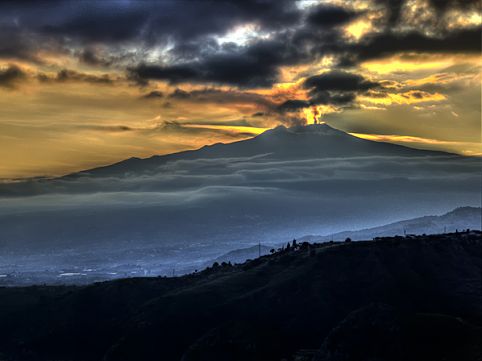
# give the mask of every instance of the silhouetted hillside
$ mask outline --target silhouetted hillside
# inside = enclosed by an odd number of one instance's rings
[[[256,245],[250,247],[238,249],[233,250],[222,255],[213,260],[213,262],[210,262],[211,264],[215,262],[221,263],[224,262],[229,263],[227,262],[236,263],[243,263],[249,259],[254,259],[259,257],[259,255],[266,255],[270,253],[270,250],[274,247],[270,247],[263,245]]]
[[[181,360],[186,361],[215,360],[331,360],[412,360],[476,360],[479,356],[482,319],[482,239],[480,231],[406,239],[401,237],[377,241],[344,243],[304,244],[236,266],[216,266],[195,274],[177,278],[144,278],[120,280],[79,287],[0,288],[0,360]]]

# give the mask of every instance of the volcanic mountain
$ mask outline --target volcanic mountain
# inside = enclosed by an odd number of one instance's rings
[[[304,160],[326,158],[332,158],[378,156],[454,156],[448,153],[415,149],[389,143],[371,141],[359,138],[334,128],[325,123],[302,126],[296,126],[289,128],[279,126],[251,139],[226,144],[218,143],[192,151],[188,151],[160,156],[155,156],[145,159],[133,158],[111,165],[86,171],[76,175],[108,176],[117,175],[125,175],[140,172],[151,172],[160,165],[172,161],[180,160],[261,157],[265,160]]]
[[[15,271],[61,268],[64,274],[83,273],[83,269],[101,269],[117,274],[126,265],[161,274],[169,273],[197,262],[201,264],[231,250],[251,246],[260,242],[267,245],[307,234],[330,234],[349,229],[362,229],[429,214],[437,215],[461,206],[478,206],[480,202],[480,159],[441,152],[414,149],[397,145],[360,139],[324,124],[293,128],[277,127],[251,139],[227,144],[215,144],[194,150],[143,159],[133,158],[108,166],[89,170],[50,180],[34,180],[0,185],[0,262],[7,269],[0,269],[0,274]]]

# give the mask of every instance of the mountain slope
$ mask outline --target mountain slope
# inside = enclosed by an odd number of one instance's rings
[[[353,231],[346,231],[335,233],[331,235],[321,236],[312,235],[301,237],[300,241],[319,242],[334,240],[343,240],[348,237],[355,240],[371,239],[377,237],[385,237],[408,234],[436,234],[436,233],[461,231],[467,229],[471,229],[480,230],[482,223],[482,209],[477,207],[459,207],[445,214],[438,216],[427,216],[396,222],[390,224],[372,228]]]
[[[343,241],[347,238],[354,240],[363,240],[372,239],[378,237],[391,237],[399,235],[426,234],[434,234],[469,230],[481,230],[482,218],[482,209],[475,207],[459,207],[449,212],[439,216],[427,216],[396,222],[390,224],[372,228],[353,231],[346,231],[324,236],[309,235],[298,238],[298,242],[314,242]],[[258,244],[247,248],[237,249],[227,252],[216,258],[205,263],[204,266],[211,266],[214,262],[223,263],[221,262],[242,263],[249,259],[253,259],[258,257],[259,249]],[[284,247],[286,243],[277,244],[270,247],[261,245],[261,255],[266,255],[270,253],[270,250],[280,247]]]
[[[281,126],[267,131],[251,139],[224,144],[218,143],[195,150],[160,156],[154,156],[146,159],[132,158],[108,166],[85,171],[74,175],[106,176],[123,175],[149,171],[169,161],[209,158],[237,158],[261,156],[266,159],[284,160],[341,157],[380,156],[449,156],[454,154],[436,151],[421,150],[384,142],[377,142],[358,138],[324,124],[316,124],[317,125],[299,126],[288,128]]]
[[[268,361],[293,360],[296,355],[311,355],[307,360],[349,360],[366,361],[376,359],[396,361],[438,359],[453,361],[475,360],[479,356],[482,319],[482,239],[480,232],[404,239],[397,238],[376,242],[338,243],[313,247],[305,245],[299,249],[263,257],[237,267],[221,267],[178,278],[133,279],[102,283],[86,287],[40,287],[0,289],[0,354],[4,360],[165,360],[202,361],[233,360]]]

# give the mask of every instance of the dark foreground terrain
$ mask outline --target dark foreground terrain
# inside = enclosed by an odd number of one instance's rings
[[[432,236],[384,238],[376,241],[311,245],[307,243],[238,265],[216,265],[202,272],[177,278],[137,278],[100,283],[89,286],[0,288],[0,360],[70,360],[74,361],[105,360],[180,360],[184,361],[249,360],[347,361],[448,360],[481,360],[482,336],[482,239],[480,231]]]

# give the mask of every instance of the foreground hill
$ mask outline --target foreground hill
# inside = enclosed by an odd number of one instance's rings
[[[0,289],[0,360],[181,360],[186,361],[215,360],[331,360],[385,360],[389,361],[408,360],[476,360],[481,356],[482,296],[482,237],[480,232],[472,232],[405,239],[400,237],[378,241],[313,245],[306,244],[254,260],[238,266],[216,266],[199,273],[177,278],[152,278],[120,280],[81,287],[37,287]]]

